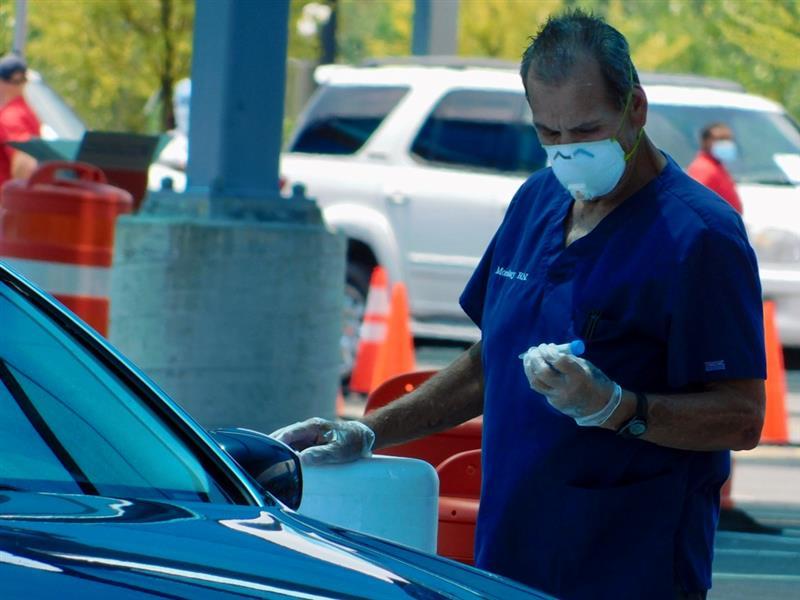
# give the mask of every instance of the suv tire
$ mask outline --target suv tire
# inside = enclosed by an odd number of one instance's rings
[[[348,262],[346,270],[346,279],[344,289],[343,328],[340,344],[342,359],[342,381],[346,392],[358,348],[360,326],[364,316],[372,267],[360,262]]]

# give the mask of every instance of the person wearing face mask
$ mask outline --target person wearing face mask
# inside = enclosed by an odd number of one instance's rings
[[[703,128],[700,137],[700,150],[692,162],[687,168],[687,173],[692,177],[716,193],[725,200],[741,215],[743,211],[742,203],[737,193],[735,183],[725,165],[737,160],[738,151],[732,130],[723,123],[713,123]]]
[[[392,404],[350,423],[313,419],[288,426],[272,434],[299,450],[305,463],[346,461],[369,455],[370,450],[446,429],[483,413],[482,489],[476,536],[476,565],[566,599],[703,599],[709,586],[720,488],[729,474],[730,450],[755,447],[763,423],[765,363],[760,290],[756,263],[740,217],[653,145],[645,131],[648,105],[624,37],[601,19],[577,9],[550,18],[523,53],[521,73],[534,124],[552,165],[533,174],[520,188],[460,298],[462,308],[481,329],[481,340],[428,382]]]
[[[27,65],[21,57],[12,54],[0,57],[0,185],[10,178],[28,178],[37,167],[37,161],[26,153],[16,149],[7,143],[13,141],[24,141],[40,135],[40,124],[38,118],[25,101],[23,93],[27,78]]]

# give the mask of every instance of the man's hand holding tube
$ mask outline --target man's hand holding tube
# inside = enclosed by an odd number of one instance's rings
[[[532,389],[542,394],[552,406],[564,414],[576,420],[580,426],[600,426],[607,421],[619,404],[621,396],[621,388],[590,362],[568,353],[561,352],[555,344],[542,344],[537,347],[532,347],[522,356],[524,370]]]
[[[375,434],[369,427],[357,421],[331,421],[320,418],[313,418],[290,425],[273,432],[270,436],[288,445],[299,452],[300,459],[304,464],[311,465],[341,463],[349,462],[370,456],[375,439]]]

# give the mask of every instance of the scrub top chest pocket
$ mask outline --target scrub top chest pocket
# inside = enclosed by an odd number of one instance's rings
[[[610,318],[606,315],[606,311],[599,309],[591,309],[587,311],[578,311],[573,321],[575,329],[580,337],[584,342],[597,344],[616,340],[625,336],[625,324],[615,319]]]
[[[610,311],[599,309],[577,310],[573,317],[573,324],[579,338],[585,342],[586,348],[584,358],[594,364],[624,388],[644,392],[666,391],[668,387],[666,330],[659,326],[657,317],[645,315],[628,315],[624,318],[609,315]]]

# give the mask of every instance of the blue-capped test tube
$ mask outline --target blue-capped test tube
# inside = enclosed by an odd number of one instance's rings
[[[557,345],[556,348],[559,352],[566,354],[571,354],[577,356],[582,355],[585,351],[585,344],[581,339],[577,339],[568,343]]]

